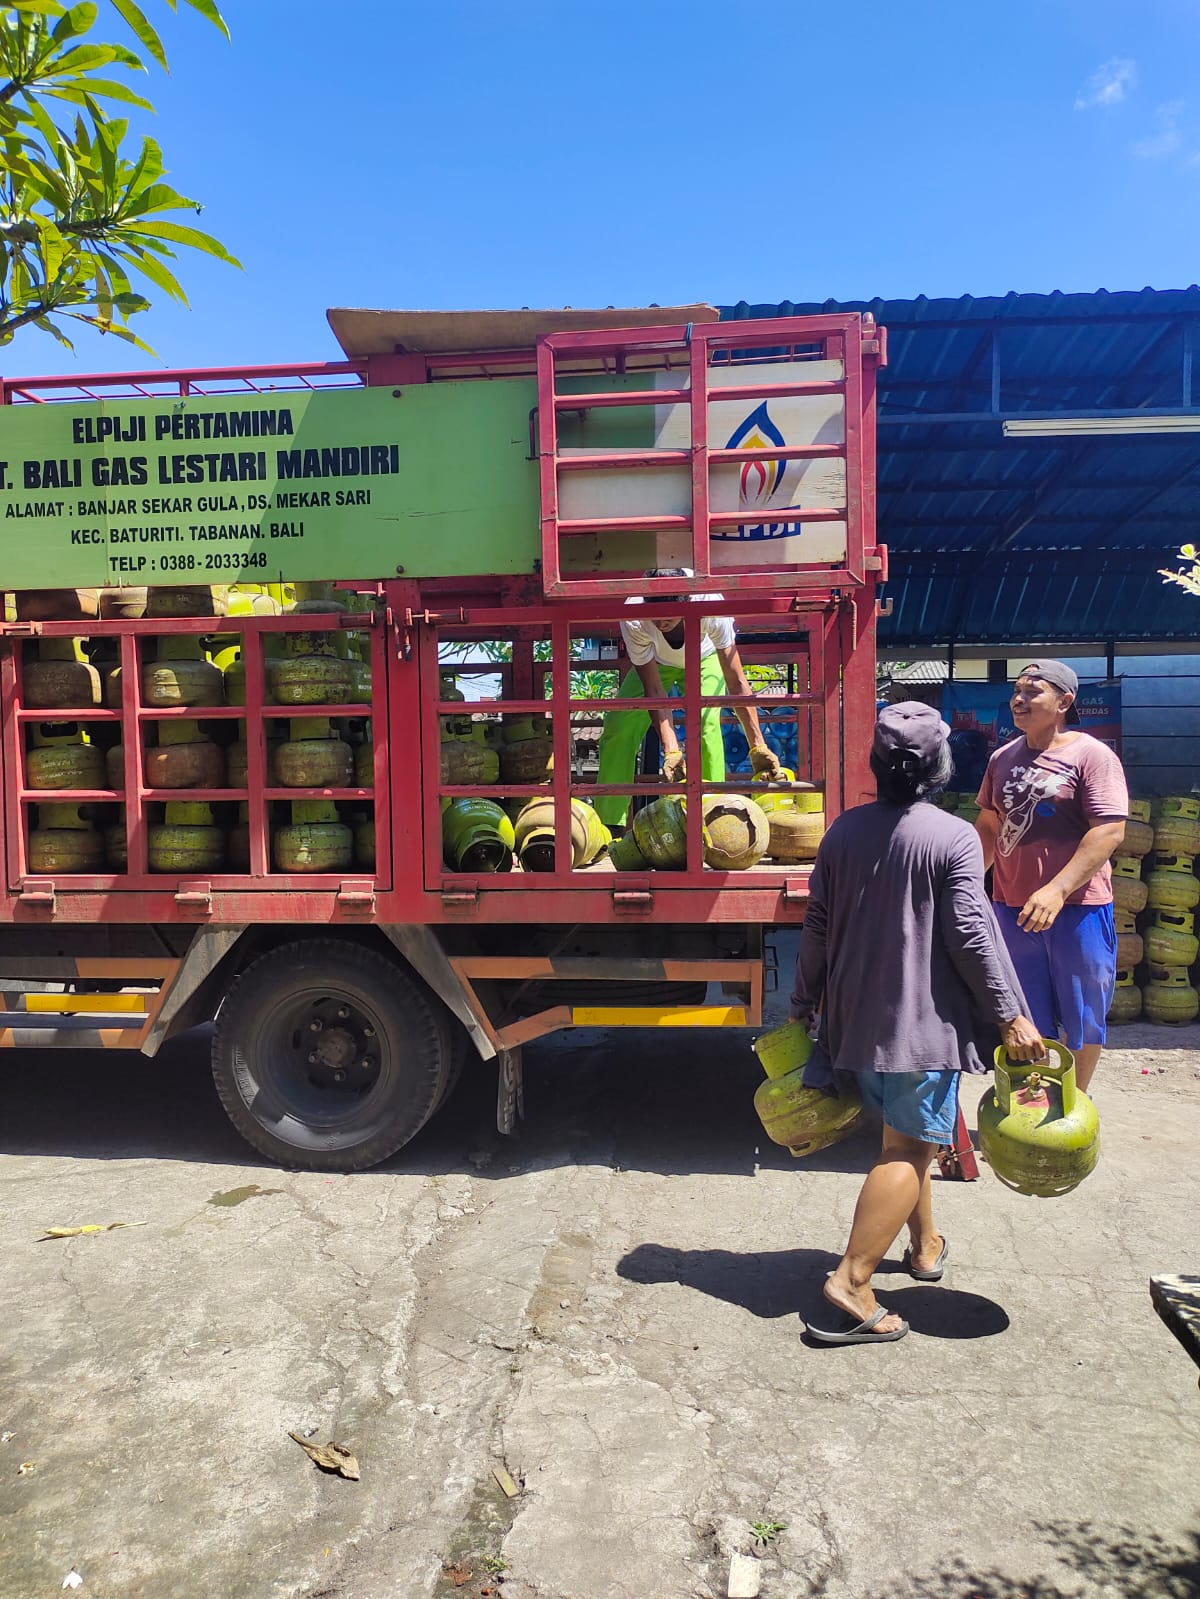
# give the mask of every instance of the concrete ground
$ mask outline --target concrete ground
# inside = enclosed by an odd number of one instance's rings
[[[479,1068],[428,1130],[381,1171],[336,1178],[270,1169],[227,1126],[208,1081],[204,1036],[189,1036],[156,1063],[114,1055],[7,1055],[0,1083],[0,1599],[56,1595],[74,1568],[85,1599],[480,1599],[692,1599],[725,1594],[731,1554],[749,1554],[766,1599],[1173,1599],[1200,1594],[1200,1396],[1195,1369],[1152,1312],[1146,1286],[1151,1272],[1200,1270],[1200,1029],[1122,1028],[1100,1071],[1104,1150],[1100,1168],[1075,1194],[1046,1202],[1010,1194],[985,1170],[978,1184],[939,1183],[935,1210],[953,1249],[943,1285],[916,1285],[888,1261],[880,1296],[913,1324],[897,1345],[824,1351],[801,1342],[801,1321],[840,1251],[872,1144],[865,1135],[801,1163],[762,1140],[750,1101],[759,1076],[747,1034],[576,1034],[528,1052],[526,1125],[514,1141],[493,1132],[493,1073]],[[321,1474],[288,1432],[352,1449],[361,1481]],[[47,1227],[121,1222],[112,1232],[39,1242]],[[508,1499],[492,1473],[499,1467],[520,1491]]]

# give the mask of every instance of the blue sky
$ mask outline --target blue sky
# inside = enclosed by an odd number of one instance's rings
[[[860,0],[856,5],[606,0],[589,6],[549,0],[438,0],[438,4],[223,0],[232,44],[184,9],[173,19],[159,0],[141,0],[161,18],[173,74],[152,76],[153,124],[176,186],[205,203],[199,224],[221,237],[245,269],[183,261],[190,312],[160,302],[137,323],[167,365],[209,365],[337,358],[323,314],[328,305],[441,308],[757,301],[1185,286],[1200,276],[1200,0],[1009,0]],[[122,369],[143,363],[138,351],[80,330],[76,360],[31,329],[0,356],[4,374]]]

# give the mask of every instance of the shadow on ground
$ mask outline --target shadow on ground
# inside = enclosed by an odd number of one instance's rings
[[[1184,1543],[1170,1542],[1152,1533],[1140,1533],[1125,1527],[1099,1529],[1089,1524],[1031,1523],[1031,1541],[1055,1548],[1060,1573],[1017,1580],[993,1569],[973,1570],[964,1562],[955,1562],[934,1573],[910,1576],[911,1591],[926,1599],[1079,1599],[1085,1595],[1104,1595],[1106,1599],[1195,1599],[1200,1593],[1200,1537],[1194,1534]],[[809,1593],[808,1599],[820,1599],[821,1589]]]
[[[765,1138],[753,1108],[753,1092],[763,1077],[750,1047],[754,1032],[738,1029],[711,1033],[589,1030],[545,1039],[525,1051],[525,1120],[510,1139],[495,1131],[495,1063],[471,1061],[456,1092],[420,1134],[379,1169],[387,1173],[443,1175],[455,1171],[499,1179],[519,1170],[585,1163],[664,1174],[700,1173],[750,1175],[757,1167],[792,1169],[800,1164]],[[240,1140],[221,1109],[209,1071],[210,1029],[202,1027],[170,1042],[154,1060],[126,1051],[10,1051],[0,1083],[0,1154],[91,1159],[163,1159],[277,1170]],[[870,1163],[878,1135],[865,1131],[804,1161],[804,1169],[864,1172]]]
[[[722,1250],[684,1250],[647,1242],[628,1252],[617,1264],[617,1275],[639,1284],[676,1283],[740,1307],[762,1320],[794,1315],[821,1326],[834,1324],[838,1315],[823,1298],[822,1287],[826,1274],[838,1264],[839,1255],[822,1250],[798,1249],[751,1253]],[[1007,1330],[1010,1319],[1001,1307],[983,1296],[939,1286],[888,1284],[883,1296],[888,1307],[909,1322],[913,1330],[932,1337],[960,1340],[994,1336]],[[899,1263],[886,1263],[882,1270],[900,1270]]]

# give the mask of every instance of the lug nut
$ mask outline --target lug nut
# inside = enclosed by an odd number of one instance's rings
[[[363,1036],[367,1038],[375,1038],[375,1029],[369,1025],[363,1027]]]
[[[311,1064],[316,1064],[319,1058],[317,1052],[313,1051],[308,1053],[308,1062]]]
[[[343,1020],[348,1019],[351,1013],[349,1007],[343,1005],[338,1007],[336,1013],[338,1018]]]
[[[345,1081],[346,1073],[343,1069],[338,1069],[333,1072],[333,1078],[336,1083],[341,1083]]]
[[[320,1018],[314,1018],[309,1022],[309,1030],[316,1032],[322,1031],[323,1023]]]

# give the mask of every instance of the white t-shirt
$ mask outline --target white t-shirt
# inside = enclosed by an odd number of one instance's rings
[[[622,621],[620,626],[625,649],[633,666],[643,666],[655,660],[661,665],[683,668],[684,664],[683,646],[674,647],[667,640],[658,626],[652,621]],[[735,630],[733,618],[725,616],[710,616],[701,618],[701,659],[720,649],[730,649],[735,643]],[[701,599],[721,600],[723,595],[702,595]]]

